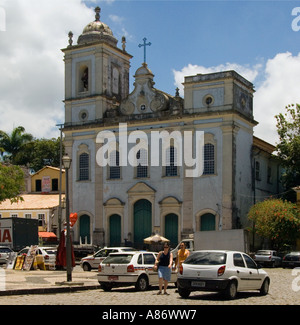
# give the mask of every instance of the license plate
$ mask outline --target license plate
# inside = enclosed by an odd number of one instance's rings
[[[118,276],[108,276],[108,280],[110,281],[114,281],[118,280]]]
[[[205,281],[192,281],[191,285],[195,287],[205,287]]]

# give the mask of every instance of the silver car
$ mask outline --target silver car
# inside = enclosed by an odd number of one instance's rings
[[[121,252],[129,252],[137,250],[131,247],[106,247],[101,249],[94,254],[88,256],[81,259],[80,264],[84,271],[91,271],[91,269],[98,269],[99,265],[110,253]]]
[[[6,246],[0,246],[0,264],[5,264],[13,251],[12,249]]]

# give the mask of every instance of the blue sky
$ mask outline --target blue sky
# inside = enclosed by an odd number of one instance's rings
[[[55,125],[64,121],[64,109],[62,101],[64,97],[64,70],[63,55],[60,49],[67,46],[69,30],[73,31],[75,44],[85,25],[94,20],[94,6],[101,6],[101,20],[111,28],[121,47],[121,38],[124,34],[127,39],[126,49],[132,56],[130,78],[132,90],[133,76],[143,61],[143,49],[138,47],[145,36],[151,44],[147,49],[147,62],[155,77],[155,87],[173,95],[177,86],[182,90],[183,76],[233,69],[255,84],[256,91],[254,98],[254,116],[259,123],[254,134],[269,142],[276,144],[276,123],[274,115],[284,110],[284,106],[290,103],[300,102],[300,31],[293,30],[292,23],[300,29],[300,1],[245,1],[241,0],[231,1],[187,1],[176,0],[156,1],[94,0],[90,1],[74,0],[0,0],[0,115],[0,129],[9,132],[18,125],[22,125],[35,136],[48,138],[60,135]],[[292,10],[299,7],[299,13],[293,17]]]

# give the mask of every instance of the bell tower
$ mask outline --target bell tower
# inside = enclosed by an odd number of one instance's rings
[[[65,126],[73,126],[92,123],[96,123],[102,120],[104,113],[109,109],[117,102],[119,102],[127,96],[129,92],[129,78],[130,60],[132,56],[126,52],[126,40],[124,36],[122,39],[122,49],[117,47],[118,40],[114,36],[110,28],[104,23],[100,21],[100,13],[101,9],[98,6],[95,10],[95,20],[87,25],[83,30],[82,34],[78,37],[77,44],[73,45],[73,33],[69,32],[69,43],[68,47],[63,49],[65,66]]]

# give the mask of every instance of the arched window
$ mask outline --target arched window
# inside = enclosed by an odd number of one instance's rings
[[[209,143],[208,143],[204,145],[204,168],[203,173],[204,175],[208,175],[215,174],[215,147],[213,144]]]
[[[122,176],[120,174],[119,157],[119,151],[118,151],[115,150],[110,153],[109,168],[109,178],[112,179],[118,179]]]
[[[79,180],[81,181],[85,180],[89,180],[89,154],[85,153],[81,153],[79,157]]]

